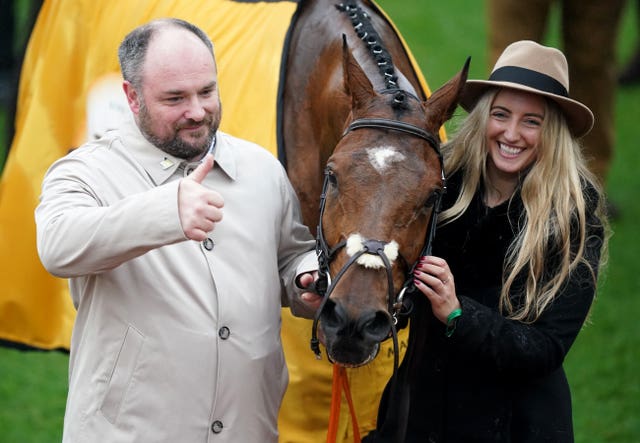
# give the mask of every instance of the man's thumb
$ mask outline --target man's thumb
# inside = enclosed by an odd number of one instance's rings
[[[201,184],[203,180],[206,176],[208,172],[212,169],[214,162],[214,158],[213,154],[207,154],[204,158],[199,166],[195,170],[194,168],[193,172],[187,177]]]

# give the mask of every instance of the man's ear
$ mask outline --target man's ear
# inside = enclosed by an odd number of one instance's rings
[[[133,86],[130,82],[125,80],[123,83],[123,89],[125,93],[127,100],[129,106],[132,112],[136,115],[139,113],[140,107],[140,101],[139,97],[138,92]]]

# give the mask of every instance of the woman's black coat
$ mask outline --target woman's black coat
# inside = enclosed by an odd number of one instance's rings
[[[573,442],[571,399],[569,388],[562,364],[586,318],[595,295],[595,285],[588,269],[583,265],[573,272],[559,295],[533,325],[509,320],[499,313],[498,304],[504,259],[516,232],[522,205],[518,192],[512,200],[494,208],[486,208],[479,192],[462,218],[438,228],[432,254],[445,258],[450,266],[463,312],[451,337],[445,337],[445,326],[433,316],[428,300],[417,290],[413,297],[415,305],[411,318],[409,349],[400,369],[410,393],[406,442],[491,442]],[[378,430],[367,437],[366,442],[395,442],[396,422],[386,414],[395,415],[404,395],[392,396],[389,384],[382,399],[378,422]],[[594,269],[598,268],[603,232],[601,224],[594,215],[588,221],[594,224],[587,246],[586,256]],[[460,187],[460,173],[450,178],[444,204],[445,209],[453,204]],[[553,266],[554,257],[548,257],[548,268]]]

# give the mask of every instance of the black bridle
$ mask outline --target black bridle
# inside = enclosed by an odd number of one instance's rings
[[[388,311],[391,328],[390,336],[393,340],[394,346],[394,374],[398,366],[398,349],[396,325],[400,314],[409,314],[410,309],[406,307],[404,299],[405,293],[414,291],[413,274],[418,261],[413,264],[409,270],[402,288],[394,299],[395,292],[393,282],[391,264],[384,251],[385,242],[377,240],[366,240],[359,251],[352,256],[336,275],[335,280],[331,280],[329,265],[338,251],[346,245],[346,240],[341,241],[333,247],[329,247],[324,237],[323,228],[323,217],[329,180],[329,174],[325,172],[320,204],[320,211],[316,237],[316,249],[319,265],[319,277],[314,288],[323,298],[314,318],[312,329],[311,348],[317,359],[321,358],[317,329],[320,315],[333,290],[341,278],[351,266],[355,262],[364,254],[371,254],[379,256],[385,267],[388,286]],[[446,188],[442,156],[439,149],[439,139],[431,133],[411,124],[395,120],[380,118],[362,118],[353,121],[344,132],[342,137],[354,130],[365,128],[380,130],[391,130],[408,134],[425,140],[437,154],[440,162],[442,181],[444,185],[442,190],[437,191],[423,247],[420,256],[430,255],[432,242],[436,231],[436,218],[439,211],[442,195]],[[397,94],[404,94],[404,91],[398,91]]]

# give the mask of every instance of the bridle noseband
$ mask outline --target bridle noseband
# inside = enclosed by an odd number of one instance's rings
[[[321,358],[317,329],[320,316],[333,290],[346,271],[364,254],[370,254],[377,255],[382,261],[386,270],[388,289],[388,313],[390,318],[391,330],[390,337],[393,337],[395,347],[397,350],[397,336],[395,327],[399,315],[407,315],[410,311],[404,300],[405,292],[414,292],[413,273],[418,262],[414,263],[409,270],[404,283],[395,300],[391,264],[384,251],[385,242],[373,239],[364,241],[360,250],[351,256],[347,262],[339,271],[332,282],[329,265],[334,258],[337,251],[345,246],[346,240],[341,241],[333,247],[329,247],[324,237],[323,228],[323,218],[329,181],[329,173],[325,173],[320,202],[320,211],[316,237],[316,250],[319,266],[319,278],[315,285],[315,289],[323,298],[314,318],[312,329],[311,347],[317,358]],[[431,133],[411,124],[395,120],[383,118],[361,118],[353,121],[344,132],[342,137],[355,130],[365,128],[380,130],[390,130],[405,133],[425,140],[433,150],[437,153],[440,164],[443,189],[437,192],[426,235],[425,241],[420,256],[431,255],[431,246],[436,230],[436,218],[439,211],[442,195],[446,187],[442,156],[439,149],[440,143],[438,138]],[[398,366],[398,352],[394,352],[394,369]],[[405,94],[403,90],[398,92]]]

